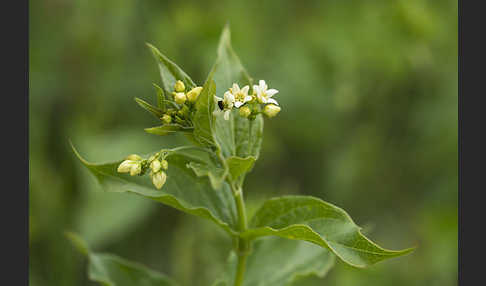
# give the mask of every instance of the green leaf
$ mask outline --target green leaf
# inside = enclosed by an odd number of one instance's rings
[[[91,252],[86,243],[77,235],[73,233],[66,233],[68,237],[79,250],[79,245],[83,245],[82,254],[87,256],[89,261],[88,270],[88,275],[91,280],[106,286],[131,286],[135,285],[156,286],[173,286],[177,285],[175,282],[165,275],[159,272],[150,269],[139,263],[135,263],[111,254]]]
[[[166,111],[165,100],[166,100],[165,97],[163,89],[159,86],[157,84],[153,83],[153,85],[156,89],[157,93],[157,102],[158,108],[164,112]]]
[[[207,79],[199,96],[196,102],[196,111],[194,117],[194,135],[197,140],[201,145],[206,146],[214,146],[215,144],[213,136],[214,121],[213,114],[215,104],[214,101],[214,97],[216,89],[215,83],[212,79],[212,74],[210,74]]]
[[[139,98],[135,98],[135,100],[139,106],[140,106],[151,113],[153,115],[158,119],[164,114],[162,110],[154,106]]]
[[[90,163],[81,157],[73,146],[73,150],[81,161],[97,179],[100,184],[106,191],[117,192],[130,192],[165,204],[190,214],[211,220],[231,234],[235,234],[237,227],[236,208],[230,187],[227,183],[223,183],[222,188],[218,190],[213,189],[207,178],[200,178],[186,166],[192,162],[204,163],[200,159],[187,153],[181,151],[173,152],[166,158],[169,163],[169,167],[167,171],[167,179],[166,183],[161,190],[157,190],[152,184],[149,176],[131,176],[127,174],[117,173],[117,167],[122,161],[100,164],[96,164]]]
[[[196,86],[196,85],[188,75],[180,68],[173,62],[160,52],[157,48],[150,44],[146,43],[150,49],[158,63],[160,71],[162,82],[162,86],[165,92],[168,93],[172,92],[174,89],[174,85],[177,80],[180,80],[184,82],[186,89],[191,89]]]
[[[250,171],[255,163],[256,159],[255,157],[251,156],[244,158],[233,156],[230,157],[226,159],[226,160],[229,171],[230,174],[233,180],[237,179],[242,175]]]
[[[190,162],[187,166],[193,170],[198,177],[201,177],[208,176],[210,181],[213,188],[217,190],[221,189],[222,186],[225,178],[226,172],[227,171],[223,168],[219,167],[205,163]]]
[[[215,140],[220,147],[224,157],[236,156],[244,158],[249,156],[258,157],[263,135],[263,119],[260,114],[253,121],[238,115],[238,110],[233,110],[229,120],[224,120],[222,113],[215,117],[215,126],[213,135]],[[248,84],[252,89],[252,79],[242,65],[238,57],[231,47],[230,38],[230,31],[228,26],[225,26],[220,39],[218,50],[218,56],[212,72],[216,83],[216,95],[222,98],[225,91],[229,89],[233,83],[238,83],[240,87]]]
[[[187,132],[189,133],[193,131],[193,127],[185,127],[181,125],[177,124],[165,124],[167,125],[163,125],[144,129],[146,132],[151,134],[163,136],[165,135],[174,134],[177,132]]]
[[[255,214],[250,224],[252,228],[242,236],[254,238],[269,235],[274,235],[296,240],[305,240],[329,249],[342,260],[348,264],[357,267],[365,267],[386,259],[406,254],[412,251],[412,248],[399,251],[386,250],[371,241],[360,232],[360,228],[356,225],[345,211],[338,207],[314,197],[302,196],[286,196],[267,200]]]
[[[266,238],[255,241],[251,252],[247,260],[246,270],[243,285],[250,286],[258,285],[261,286],[276,286],[289,285],[300,278],[311,275],[320,277],[324,277],[334,264],[335,259],[333,254],[327,250],[303,241],[294,241],[276,237],[266,237]],[[229,261],[228,270],[223,279],[219,281],[214,285],[233,285],[234,281],[237,259],[236,255],[232,251]]]

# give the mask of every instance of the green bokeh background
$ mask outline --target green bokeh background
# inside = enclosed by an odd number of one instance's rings
[[[287,194],[303,194],[316,196],[344,208],[372,239],[387,248],[396,249],[417,245],[417,250],[410,255],[380,263],[365,270],[358,270],[339,262],[323,281],[310,277],[297,285],[407,285],[448,286],[457,284],[457,190],[458,183],[457,155],[457,2],[412,0],[392,1],[204,1],[106,0],[93,1],[44,0],[30,2],[30,100],[29,104],[30,198],[30,246],[29,271],[30,285],[95,285],[85,275],[86,262],[72,247],[62,234],[66,230],[78,231],[96,250],[112,252],[129,259],[138,261],[173,277],[183,285],[209,285],[220,273],[231,245],[224,233],[210,223],[129,194],[105,193],[76,159],[69,147],[70,139],[90,161],[114,160],[131,153],[147,153],[160,147],[181,144],[183,137],[160,137],[144,133],[143,128],[155,125],[153,118],[134,103],[134,96],[153,101],[156,95],[151,82],[160,83],[157,67],[144,42],[150,42],[181,66],[197,83],[202,84],[214,60],[219,35],[227,20],[231,25],[234,48],[253,77],[266,80],[269,85],[281,91],[276,97],[283,108],[278,117],[265,122],[264,140],[260,159],[247,179],[246,192],[250,213],[266,198]]]

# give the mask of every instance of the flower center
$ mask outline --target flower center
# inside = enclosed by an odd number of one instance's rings
[[[243,102],[245,98],[245,96],[242,92],[238,92],[235,96],[235,100],[241,102]]]

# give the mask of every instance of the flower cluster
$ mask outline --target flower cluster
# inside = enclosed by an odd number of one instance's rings
[[[174,99],[169,101],[174,105],[172,107],[167,109],[164,115],[160,118],[163,123],[168,124],[175,123],[184,126],[188,127],[192,126],[192,118],[191,113],[195,111],[194,104],[197,100],[197,99],[203,88],[200,86],[195,87],[188,91],[182,81],[178,80],[174,86],[174,92],[171,94]]]
[[[279,113],[281,109],[278,105],[277,101],[272,97],[279,92],[275,89],[268,89],[268,87],[264,80],[260,80],[258,85],[253,85],[253,93],[249,96],[249,91],[250,87],[247,85],[240,89],[239,85],[236,83],[224,93],[223,98],[215,96],[219,109],[217,112],[224,112],[224,120],[228,120],[233,107],[239,109],[240,116],[247,118],[254,118],[257,114],[262,113],[269,117],[274,117]],[[264,105],[262,112],[261,110],[261,105]]]
[[[165,183],[168,175],[164,172],[168,169],[168,163],[165,159],[166,153],[159,152],[152,156],[148,159],[144,159],[136,154],[129,155],[118,167],[117,171],[121,173],[130,173],[131,176],[140,175],[144,175],[150,168],[150,177],[152,178],[152,182],[157,189],[161,189]]]

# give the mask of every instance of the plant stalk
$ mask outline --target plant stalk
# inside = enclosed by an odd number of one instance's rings
[[[238,261],[236,273],[234,286],[240,286],[242,285],[246,268],[246,262],[249,251],[249,244],[250,242],[246,239],[240,237],[238,239],[237,246],[235,250],[238,257]],[[243,193],[241,188],[233,188],[238,217],[239,225],[239,231],[243,232],[247,230],[247,219],[245,205],[243,197]]]

